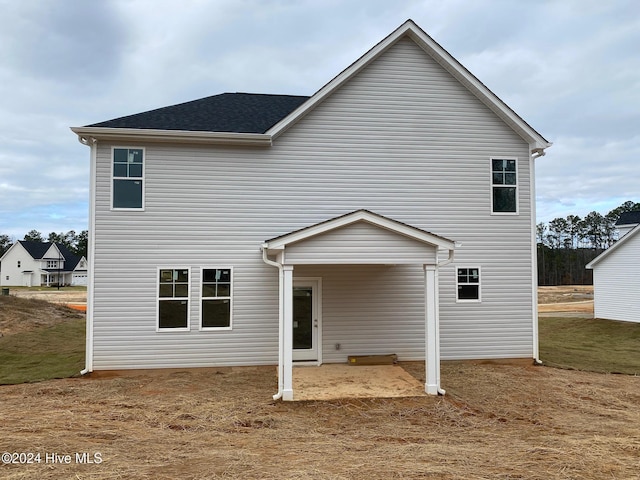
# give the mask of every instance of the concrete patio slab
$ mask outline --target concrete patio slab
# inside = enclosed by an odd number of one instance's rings
[[[293,373],[294,400],[298,401],[309,400],[330,400],[348,398],[384,398],[426,396],[423,384],[398,365],[352,366],[345,364],[326,364],[319,366],[294,366]]]

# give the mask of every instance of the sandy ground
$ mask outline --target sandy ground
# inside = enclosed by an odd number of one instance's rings
[[[593,286],[542,286],[538,288],[538,309],[539,313],[544,314],[559,312],[561,313],[572,314],[576,313],[581,314],[593,315],[594,311],[593,298]]]
[[[419,381],[398,365],[354,366],[347,364],[327,364],[320,366],[294,366],[293,375],[294,399],[298,401],[313,400],[333,400],[343,398],[384,398],[425,396],[424,383]]]
[[[47,301],[52,303],[63,304],[86,304],[86,299],[87,297],[86,290],[65,290],[65,288],[58,290],[55,288],[51,288],[44,290],[38,290],[22,288],[14,288],[10,287],[10,294],[22,298],[30,298]]]

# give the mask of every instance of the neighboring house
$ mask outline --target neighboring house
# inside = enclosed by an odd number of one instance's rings
[[[619,232],[620,238],[616,243],[588,264],[586,268],[593,270],[594,297],[594,316],[598,318],[634,322],[640,322],[640,277],[637,273],[640,269],[640,211],[622,213],[616,224]]]
[[[436,395],[440,390],[440,359],[538,358],[535,222],[534,161],[550,144],[413,22],[409,20],[310,97],[229,93],[72,129],[91,150],[90,247],[86,370],[279,364],[278,398],[293,399],[292,365],[346,362],[349,355],[397,354],[400,360],[426,360],[426,392]]]
[[[7,250],[0,260],[0,286],[31,286],[87,285],[87,262],[85,258],[72,253],[62,244],[46,242],[18,241]]]

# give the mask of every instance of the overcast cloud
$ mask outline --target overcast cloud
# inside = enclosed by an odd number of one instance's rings
[[[298,1],[274,0],[107,0],[0,0],[0,59],[0,233],[22,238],[31,228],[46,233],[87,229],[89,182],[89,149],[79,144],[70,128],[225,92],[277,93],[310,95],[410,17],[554,145],[537,164],[538,222],[570,214],[584,215],[593,210],[605,213],[627,200],[640,201],[637,162],[640,150],[640,1],[550,0],[426,0]]]

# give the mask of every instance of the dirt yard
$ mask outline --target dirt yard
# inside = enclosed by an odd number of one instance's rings
[[[195,479],[395,479],[640,479],[640,377],[598,374],[532,366],[528,363],[506,364],[487,362],[442,362],[442,385],[448,393],[443,397],[332,400],[285,403],[270,399],[276,388],[276,367],[258,367],[138,371],[0,387],[0,453],[4,452],[0,479]],[[424,366],[421,362],[401,364],[418,382],[424,382]],[[556,292],[556,298],[576,298],[573,291]]]
[[[593,314],[594,310],[593,297],[593,286],[588,286],[579,285],[575,286],[542,286],[538,287],[538,309],[540,313],[559,312],[589,314]]]
[[[133,372],[123,376],[68,379],[25,385],[0,387],[0,452],[41,454],[40,463],[0,465],[0,477],[7,479],[115,479],[202,479],[207,478],[280,479],[410,479],[427,478],[450,479],[637,479],[640,471],[640,377],[604,375],[521,365],[457,362],[442,365],[442,383],[448,394],[443,397],[428,397],[283,403],[271,399],[276,384],[274,367],[256,367]],[[402,364],[418,379],[424,378],[422,363]],[[85,457],[102,463],[79,464],[74,454]],[[70,464],[52,463],[65,455],[71,455]]]

